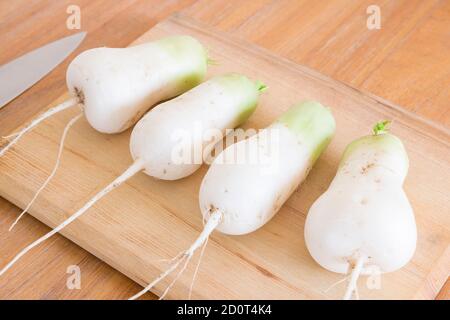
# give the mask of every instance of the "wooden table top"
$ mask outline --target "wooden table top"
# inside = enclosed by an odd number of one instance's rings
[[[113,2],[106,0],[32,0],[0,1],[0,42],[8,44],[7,49],[0,51],[0,65],[46,43],[78,31],[66,29],[67,7],[73,3],[81,7],[81,29],[88,32],[88,36],[74,54],[33,87],[0,110],[0,135],[8,134],[15,128],[31,119],[44,107],[65,92],[65,69],[74,56],[85,49],[99,46],[122,47],[127,45],[158,22],[176,11],[180,11],[219,30],[228,32],[359,89],[370,92],[393,102],[447,129],[450,127],[450,41],[450,0],[402,0],[378,1],[381,14],[381,29],[369,30],[365,24],[369,15],[366,11],[372,0],[341,0],[325,1],[303,0],[254,0],[250,1],[202,0],[161,1],[157,0],[124,0]],[[138,285],[59,234],[40,246],[19,262],[13,270],[2,277],[0,284],[0,299],[124,299],[138,291]],[[48,227],[28,215],[12,232],[8,232],[8,226],[21,211],[16,207],[0,197],[0,257],[2,264],[27,244],[48,231]],[[78,264],[82,272],[81,289],[72,291],[66,288],[67,267]],[[450,299],[450,284],[448,280],[437,299]],[[144,298],[153,299],[155,295],[147,294]]]

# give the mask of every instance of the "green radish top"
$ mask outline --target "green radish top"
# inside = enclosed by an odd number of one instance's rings
[[[178,61],[182,61],[184,60],[196,71],[187,73],[187,74],[178,80],[181,92],[186,91],[196,86],[203,81],[207,71],[208,62],[209,60],[207,51],[201,43],[193,37],[185,35],[177,35],[163,38],[154,42],[155,44]]]
[[[155,43],[171,55],[176,58],[181,58],[185,56],[187,51],[193,55],[201,56],[206,64],[208,60],[208,56],[207,51],[203,45],[199,41],[194,38],[190,36],[184,35],[176,35],[174,36],[169,36],[155,41]]]
[[[373,127],[373,133],[374,135],[378,135],[386,133],[390,130],[389,129],[388,127],[390,126],[391,122],[390,120],[384,120],[376,123]]]
[[[241,94],[245,96],[239,108],[241,111],[238,117],[238,125],[246,121],[256,108],[260,93],[265,91],[268,87],[259,81],[254,82],[245,76],[237,73],[229,73],[224,75],[216,77],[215,79],[231,96],[239,92]]]
[[[319,103],[314,101],[306,101],[295,105],[282,115],[277,121],[287,127],[298,136],[300,142],[308,147],[311,154],[311,163],[314,163],[328,145],[334,135],[336,124],[333,116],[330,110]]]
[[[388,127],[391,122],[387,120],[383,120],[376,123],[373,127],[373,133],[374,134],[362,137],[350,143],[346,148],[340,162],[341,167],[356,151],[367,150],[366,154],[373,151],[375,159],[379,161],[384,157],[394,157],[400,160],[404,167],[405,172],[408,170],[409,162],[405,148],[401,140],[393,134],[388,133],[389,129]]]

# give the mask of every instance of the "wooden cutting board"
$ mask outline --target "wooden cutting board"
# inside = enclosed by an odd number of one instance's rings
[[[270,89],[262,95],[260,106],[244,127],[263,128],[295,102],[313,98],[332,108],[337,124],[337,131],[334,139],[299,190],[295,192],[274,218],[260,230],[246,236],[228,236],[215,232],[209,241],[193,291],[193,298],[246,298],[305,299],[340,298],[344,292],[344,283],[327,290],[330,286],[344,277],[318,267],[304,245],[303,228],[308,209],[316,198],[326,190],[335,173],[341,153],[349,142],[358,137],[370,133],[373,124],[380,119],[393,119],[392,132],[404,140],[410,159],[410,171],[404,186],[415,211],[418,228],[418,247],[412,261],[401,270],[382,276],[380,289],[368,290],[365,277],[360,279],[359,292],[362,298],[387,299],[434,298],[448,276],[450,267],[450,132],[416,116],[382,99],[354,89],[257,47],[211,29],[181,16],[174,16],[157,25],[138,39],[135,44],[173,34],[191,34],[209,48],[210,56],[219,63],[209,68],[208,77],[233,70],[266,82]],[[136,281],[143,285],[154,279],[167,265],[162,259],[171,258],[192,243],[203,227],[198,206],[198,188],[207,169],[205,165],[192,176],[178,181],[160,181],[140,173],[101,200],[83,216],[64,230],[62,234]],[[104,135],[92,130],[84,119],[74,126],[68,137],[60,168],[56,176],[31,209],[30,214],[52,227],[73,213],[98,191],[131,164],[128,145],[130,131],[117,135]],[[60,114],[42,124],[26,136],[0,162],[0,195],[23,209],[52,169],[63,127],[78,111],[74,109]],[[170,292],[167,298],[186,298],[198,255],[196,255],[184,274]],[[160,295],[172,278],[156,286],[153,292]],[[4,257],[0,257],[0,266],[7,262]],[[54,103],[65,100],[66,95]]]

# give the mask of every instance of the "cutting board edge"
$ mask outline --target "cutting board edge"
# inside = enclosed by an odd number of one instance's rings
[[[292,69],[314,79],[319,80],[328,87],[337,88],[345,94],[357,94],[359,99],[369,103],[374,102],[392,110],[399,114],[409,118],[423,126],[427,127],[427,129],[431,128],[439,134],[438,138],[427,130],[422,130],[425,135],[449,146],[450,146],[450,128],[435,122],[413,112],[389,100],[367,91],[356,88],[351,85],[337,80],[305,65],[296,62],[286,57],[277,54],[265,48],[253,43],[249,42],[234,35],[224,32],[192,18],[180,12],[176,12],[165,20],[188,27],[212,37],[216,38],[220,37],[222,41],[234,44],[235,43],[242,47],[249,52],[255,52],[264,57],[269,57],[277,60],[277,62],[288,68]],[[132,44],[152,29],[150,29],[129,44]],[[439,138],[442,134],[442,139]]]
[[[285,63],[292,67],[291,65],[295,66],[296,70],[316,79],[320,79],[324,82],[332,82],[338,85],[338,87],[342,87],[342,90],[357,92],[360,97],[364,100],[368,98],[387,107],[391,108],[400,113],[414,120],[419,123],[424,127],[428,126],[439,132],[444,137],[448,138],[449,134],[448,130],[444,127],[440,127],[433,122],[415,114],[403,109],[400,107],[375,95],[361,91],[341,82],[335,80],[307,67],[299,65],[288,59],[280,57],[265,49],[253,44],[249,44],[245,42],[247,48],[250,48],[261,51],[263,56],[269,55],[281,60]],[[115,266],[117,264],[108,262],[107,259],[101,259],[132,279],[142,285],[143,281],[135,277]],[[185,22],[191,27],[190,21],[185,21],[185,16],[177,14],[169,18],[171,20],[176,19],[175,22],[180,24],[180,21]],[[432,138],[441,143],[446,143],[446,141],[437,138],[428,131],[424,130],[428,137]],[[441,257],[439,265],[450,260],[450,256],[447,254],[443,257]],[[53,105],[65,97],[67,97],[67,92],[58,98],[52,103],[49,106]],[[78,244],[78,242],[69,236],[68,238],[73,242]],[[415,297],[419,297],[422,293],[418,292]],[[194,20],[196,26],[202,25]],[[443,287],[445,280],[444,281],[440,281]],[[208,29],[208,34],[212,35],[212,33]],[[422,288],[424,292],[428,290]],[[439,293],[438,289],[435,296]],[[91,252],[96,250],[87,250]],[[230,36],[226,38],[229,40]],[[441,260],[445,260],[442,263]],[[241,42],[245,41],[239,40]],[[17,204],[13,201],[14,204]]]

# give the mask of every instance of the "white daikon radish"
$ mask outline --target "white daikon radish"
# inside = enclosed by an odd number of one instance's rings
[[[127,48],[96,48],[85,51],[76,57],[69,65],[66,76],[67,86],[72,97],[66,101],[42,114],[16,134],[11,136],[15,138],[4,148],[0,152],[0,157],[23,135],[39,123],[56,113],[76,105],[80,105],[90,125],[98,131],[105,133],[119,133],[131,127],[150,107],[159,102],[176,96],[192,88],[202,81],[206,73],[208,57],[204,48],[196,39],[189,36],[172,36],[155,41]]]
[[[349,144],[344,152],[336,175],[327,191],[317,199],[309,211],[305,226],[305,237],[307,248],[316,262],[326,269],[333,272],[345,274],[352,270],[351,278],[344,298],[349,300],[356,289],[356,282],[359,274],[371,274],[375,266],[381,273],[394,271],[407,264],[415,252],[417,235],[413,211],[402,186],[408,171],[408,156],[400,139],[386,132],[387,122],[380,122],[375,126],[373,135],[363,137]]]
[[[39,123],[58,112],[79,104],[90,125],[99,132],[112,134],[121,132],[134,125],[137,120],[151,107],[159,102],[176,96],[190,89],[198,84],[203,80],[206,73],[208,57],[204,48],[195,38],[187,36],[173,36],[127,48],[98,48],[87,50],[76,57],[69,65],[66,76],[67,85],[72,98],[42,114],[16,134],[12,134],[12,141],[0,151],[0,157],[9,149],[27,132]],[[14,223],[10,230],[30,207],[39,194],[50,181],[58,166],[61,153],[60,152],[52,173]],[[62,138],[60,148],[65,144]],[[73,123],[67,125],[67,130]]]
[[[158,105],[140,120],[132,131],[130,145],[134,162],[128,169],[86,203],[83,207],[47,234],[30,244],[18,254],[0,271],[0,275],[7,271],[17,260],[33,248],[61,230],[83,214],[95,203],[105,195],[120,185],[142,169],[148,175],[161,179],[171,180],[180,179],[193,173],[202,164],[182,163],[173,163],[174,150],[178,151],[180,132],[187,138],[188,144],[183,146],[190,150],[197,144],[204,148],[209,145],[217,143],[223,136],[212,136],[201,134],[216,130],[224,134],[226,130],[241,125],[252,113],[256,107],[260,92],[264,90],[265,86],[258,82],[254,83],[244,76],[237,74],[228,74],[213,78],[174,99]],[[200,134],[193,132],[201,127]]]
[[[304,179],[315,162],[331,140],[335,129],[335,121],[330,111],[317,102],[304,102],[291,108],[272,125],[246,140],[241,141],[226,148],[213,162],[202,182],[199,195],[199,203],[203,218],[206,223],[202,232],[190,247],[178,255],[168,269],[140,292],[130,299],[136,299],[154,286],[172,272],[183,262],[183,267],[175,280],[184,269],[196,250],[206,242],[210,234],[215,230],[231,235],[243,235],[254,231],[261,227],[270,220]],[[165,296],[167,289],[161,297]]]

